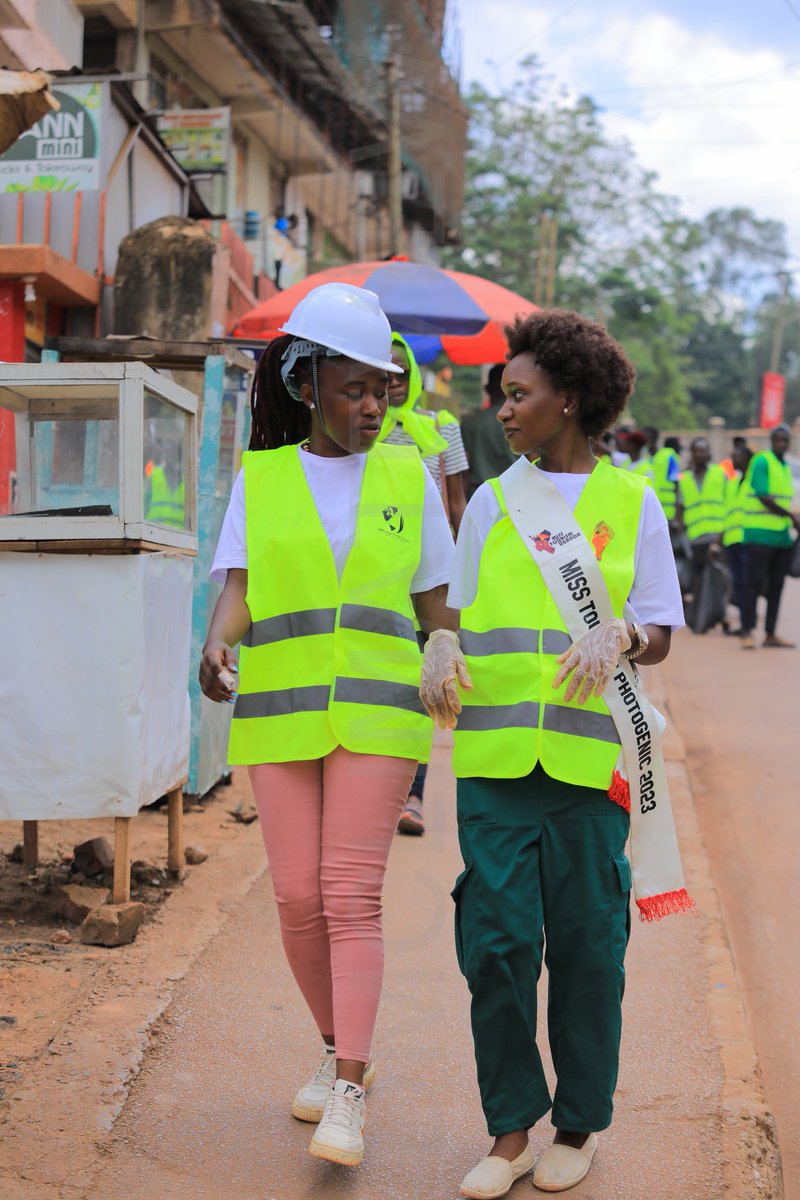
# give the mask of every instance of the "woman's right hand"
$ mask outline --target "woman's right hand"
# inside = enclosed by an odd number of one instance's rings
[[[233,703],[238,693],[237,679],[238,669],[233,648],[225,642],[208,642],[204,648],[199,674],[199,680],[202,692],[212,701]]]

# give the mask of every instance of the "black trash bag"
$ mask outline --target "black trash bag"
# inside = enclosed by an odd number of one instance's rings
[[[710,557],[702,572],[699,587],[688,614],[688,624],[694,633],[702,634],[724,620],[732,590],[732,582],[730,572],[721,560]]]
[[[787,573],[791,578],[800,578],[800,535],[795,539]]]
[[[692,566],[692,555],[691,544],[685,533],[676,534],[671,533],[671,542],[681,593],[684,596],[691,591],[693,579]]]

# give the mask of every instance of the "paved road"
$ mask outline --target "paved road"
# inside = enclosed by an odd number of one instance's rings
[[[698,814],[741,980],[770,1106],[777,1121],[787,1200],[800,1200],[800,960],[800,790],[797,777],[800,748],[800,650],[742,651],[736,640],[710,633],[700,640],[688,634],[677,639],[668,672],[673,712],[686,746]],[[786,583],[779,633],[800,643],[800,583],[790,580]]]
[[[317,1040],[282,957],[267,875],[256,884],[183,980],[103,1154],[101,1169],[86,1194],[148,1200],[161,1193],[173,1200],[409,1200],[456,1198],[461,1177],[488,1148],[475,1084],[466,991],[453,958],[449,889],[459,867],[454,827],[454,799],[446,746],[437,747],[428,791],[429,831],[423,839],[395,839],[386,894],[387,977],[375,1048],[379,1077],[368,1103],[367,1157],[358,1172],[330,1166],[307,1156],[310,1127],[295,1122],[288,1113],[293,1092],[315,1063]],[[635,924],[630,955],[623,1060],[615,1125],[603,1135],[590,1178],[571,1193],[575,1200],[694,1199],[723,1196],[725,1117],[720,1100],[724,1082],[719,1050],[709,1022],[709,976],[702,944],[709,922],[682,917],[648,929]],[[683,836],[697,847],[683,764],[673,761],[670,770]],[[536,1149],[544,1149],[551,1135],[546,1122],[532,1134]],[[534,1194],[527,1180],[514,1188],[516,1197]]]

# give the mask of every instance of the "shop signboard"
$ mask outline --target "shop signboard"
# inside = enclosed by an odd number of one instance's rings
[[[21,135],[8,151],[0,157],[0,193],[30,192],[95,191],[101,187],[100,155],[101,147],[102,87],[99,83],[59,84],[50,89],[60,106],[59,110],[46,113],[32,128]]]
[[[158,117],[157,124],[159,135],[173,157],[188,174],[215,172],[226,172],[228,167],[230,132],[230,107],[168,110]]]

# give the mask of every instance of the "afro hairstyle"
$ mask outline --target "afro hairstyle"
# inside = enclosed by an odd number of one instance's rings
[[[536,312],[524,318],[517,318],[505,331],[509,347],[508,361],[519,355],[529,354],[539,368],[546,372],[557,388],[578,397],[577,421],[587,437],[597,437],[610,427],[620,415],[633,391],[636,379],[636,370],[620,343],[613,339],[603,326],[575,312],[566,310],[549,310]]]

